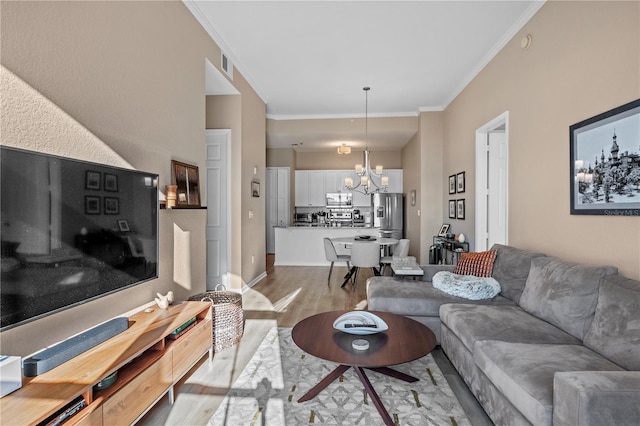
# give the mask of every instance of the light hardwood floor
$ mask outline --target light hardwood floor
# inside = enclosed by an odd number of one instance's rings
[[[330,285],[326,285],[329,267],[273,267],[273,256],[267,256],[267,277],[243,294],[245,325],[244,336],[239,344],[216,354],[211,363],[205,356],[176,387],[174,404],[170,406],[167,395],[138,423],[142,425],[206,425],[224,398],[227,392],[253,355],[271,327],[292,327],[302,319],[317,313],[334,310],[366,309],[365,281],[372,275],[370,270],[362,270],[355,289],[349,284],[343,290],[340,286],[347,271],[346,265],[337,263],[334,267]],[[486,416],[457,374],[439,347],[433,354],[456,394],[473,425],[492,424]]]

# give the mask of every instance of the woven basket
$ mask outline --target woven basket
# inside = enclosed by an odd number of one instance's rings
[[[210,301],[212,305],[213,339],[213,348],[216,353],[233,346],[239,342],[242,337],[244,329],[244,320],[242,302],[242,295],[236,292],[223,290],[217,290],[221,285],[223,289],[226,288],[221,284],[216,286],[216,290],[198,294],[189,297],[189,300],[196,301]]]

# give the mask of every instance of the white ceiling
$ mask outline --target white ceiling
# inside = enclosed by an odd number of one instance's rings
[[[267,104],[267,117],[276,120],[363,117],[365,109],[364,86],[369,86],[368,118],[379,117],[417,116],[420,111],[443,110],[544,3],[538,0],[475,1],[206,1],[182,0],[232,62]],[[311,139],[318,143],[305,146],[310,150],[334,145],[348,137],[328,128]],[[294,140],[282,132],[267,136],[267,147],[290,147]],[[408,141],[405,128],[402,137],[390,144],[391,148],[401,147]]]

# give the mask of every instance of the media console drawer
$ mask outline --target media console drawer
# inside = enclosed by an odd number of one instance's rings
[[[149,406],[171,386],[172,382],[172,354],[169,352],[145,370],[105,402],[103,406],[103,425],[129,425]]]
[[[177,381],[197,360],[201,358],[203,353],[212,346],[212,320],[206,320],[199,323],[184,336],[176,341],[171,348],[173,355],[173,380]]]

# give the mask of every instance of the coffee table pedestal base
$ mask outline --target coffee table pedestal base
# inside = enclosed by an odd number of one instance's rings
[[[304,402],[312,399],[350,368],[354,368],[358,377],[382,418],[386,426],[394,426],[394,422],[386,409],[365,373],[363,367],[352,366],[348,365],[340,365],[329,374],[300,398],[297,402]],[[392,369],[388,367],[366,367],[373,371],[411,383],[418,381],[419,379]]]

